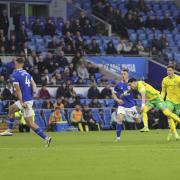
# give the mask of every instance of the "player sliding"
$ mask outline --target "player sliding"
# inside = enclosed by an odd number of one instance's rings
[[[163,100],[159,92],[160,91],[158,91],[148,84],[142,81],[138,81],[134,78],[130,78],[132,79],[129,79],[128,83],[131,88],[131,90],[138,90],[141,95],[142,99],[142,105],[141,109],[143,122],[144,124],[144,128],[140,130],[142,131],[140,132],[147,132],[149,131],[148,124],[148,118],[147,113],[150,109],[155,108],[157,108],[162,111],[164,115],[165,115],[170,119],[172,119],[178,122],[180,122],[180,118],[175,114],[170,111],[166,106],[166,104]],[[145,105],[146,98],[147,100],[146,104]],[[177,138],[179,138],[178,136]]]
[[[136,109],[135,103],[132,92],[128,93],[128,92],[130,88],[128,85],[128,70],[124,69],[121,73],[121,81],[116,85],[114,89],[117,93],[117,96],[114,92],[113,95],[114,100],[118,103],[117,117],[116,134],[116,141],[120,141],[120,139],[122,128],[122,123],[125,119],[125,115],[135,119],[138,120],[139,115]]]
[[[168,67],[167,65],[167,76],[163,79],[162,84],[162,88],[161,95],[163,99],[166,99],[166,105],[169,110],[174,113],[178,115],[179,117],[180,113],[180,76],[174,74],[174,67],[169,65]],[[168,121],[170,128],[171,129],[169,134],[168,135],[167,140],[169,141],[173,135],[176,139],[180,139],[178,134],[176,130],[176,123],[178,122],[174,122],[174,120],[170,118],[168,118]]]
[[[1,133],[0,134],[2,136],[9,136],[13,135],[12,130],[13,128],[15,112],[17,112],[20,110],[22,110],[24,115],[25,120],[28,126],[38,135],[43,139],[44,139],[46,143],[46,147],[50,147],[49,146],[51,142],[51,137],[47,136],[40,127],[37,126],[33,121],[33,119],[34,111],[32,107],[33,105],[33,93],[35,93],[36,89],[36,85],[33,79],[29,73],[24,70],[23,69],[24,63],[24,59],[22,58],[17,58],[15,61],[15,69],[16,69],[13,73],[11,77],[11,79],[13,83],[14,88],[15,88],[18,99],[14,104],[9,107],[9,120],[8,118],[9,125],[8,123],[8,128],[5,132]]]

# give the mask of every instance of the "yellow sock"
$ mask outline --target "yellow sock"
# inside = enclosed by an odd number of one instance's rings
[[[82,133],[84,131],[83,128],[82,124],[80,123],[78,123],[78,127]]]
[[[89,128],[88,125],[85,125],[85,128],[86,132],[89,132]]]
[[[171,110],[165,109],[161,111],[163,112],[163,114],[167,116],[167,117],[176,121],[180,122],[180,118],[175,114],[170,111]]]
[[[144,126],[144,127],[148,127],[148,118],[147,113],[142,112],[144,113],[142,113],[142,118]]]
[[[169,126],[171,131],[173,134],[177,133],[176,129],[176,125],[173,119],[168,119]]]

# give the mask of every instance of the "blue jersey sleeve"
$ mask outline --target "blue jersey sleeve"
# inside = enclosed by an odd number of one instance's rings
[[[115,87],[114,86],[114,91],[118,92],[119,90],[120,83],[121,82],[117,83]]]
[[[15,73],[13,74],[12,74],[11,78],[11,82],[14,84],[19,84],[18,78]]]

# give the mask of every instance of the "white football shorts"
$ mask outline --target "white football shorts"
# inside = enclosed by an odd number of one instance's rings
[[[27,108],[23,108],[20,102],[21,101],[16,101],[15,103],[17,107],[21,110],[22,110],[23,114],[25,118],[28,117],[34,116],[35,114],[33,108],[33,100],[29,101],[27,101],[23,103],[27,104]]]
[[[139,118],[139,116],[138,112],[136,108],[136,106],[130,107],[132,108],[127,108],[120,106],[119,106],[117,110],[117,114],[122,114],[126,116],[128,116],[134,118]]]

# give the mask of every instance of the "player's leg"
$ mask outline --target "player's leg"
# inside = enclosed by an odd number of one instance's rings
[[[163,109],[162,111],[164,115],[168,117],[170,119],[172,119],[178,122],[180,122],[180,118],[175,114],[173,113],[168,109]]]
[[[116,141],[120,141],[122,128],[123,128],[123,124],[125,112],[124,107],[120,107],[119,105],[117,112],[117,117],[116,132]]]
[[[36,134],[46,141],[46,147],[49,147],[51,142],[51,137],[47,136],[39,126],[34,122],[33,118],[34,114],[34,110],[32,108],[33,102],[27,102],[26,105],[27,103],[27,108],[24,109],[24,116],[26,123],[26,125],[30,127]]]
[[[15,113],[16,112],[20,111],[18,110],[22,108],[20,103],[18,100],[17,102],[9,106],[8,115],[8,129],[5,131],[1,133],[0,132],[0,136],[12,136],[13,134],[12,132],[14,123]]]
[[[152,109],[152,107],[147,105],[145,105],[142,112],[142,119],[144,126],[145,127],[141,129],[140,132],[148,132],[149,131],[148,124],[148,114],[147,116],[148,111]]]
[[[179,136],[176,129],[177,124],[177,120],[176,123],[173,119],[169,118],[168,119],[168,123],[170,128],[170,132],[168,133],[167,140],[170,141],[171,137],[173,137],[174,136],[176,140],[179,140]],[[167,108],[172,112],[176,113],[175,106],[175,104],[170,101],[165,101],[166,107]]]
[[[25,119],[27,126],[28,126],[39,136],[46,141],[46,145],[48,148],[51,142],[51,137],[47,136],[43,131],[33,120],[33,116],[28,116],[30,117],[25,117]]]
[[[178,134],[176,129],[177,123],[176,121],[175,123],[173,119],[168,119],[169,127],[170,127],[170,131],[167,137],[167,140],[170,141],[171,137],[174,136],[176,140],[180,140],[180,138]]]

